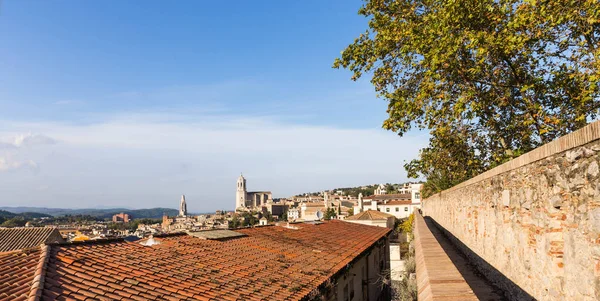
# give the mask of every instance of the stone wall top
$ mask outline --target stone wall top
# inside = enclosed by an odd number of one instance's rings
[[[437,194],[441,194],[465,187],[498,175],[518,168],[545,158],[591,142],[600,139],[600,121],[596,121],[578,130],[554,140],[533,150],[507,162],[494,168],[480,174],[468,180],[443,191]]]

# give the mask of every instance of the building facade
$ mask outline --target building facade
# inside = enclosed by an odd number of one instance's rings
[[[272,193],[269,191],[259,191],[249,192],[247,191],[246,180],[241,174],[237,181],[236,198],[236,210],[258,209],[268,203],[272,202]]]
[[[355,215],[366,210],[374,210],[394,215],[396,218],[401,219],[408,218],[414,211],[421,208],[420,190],[423,184],[409,184],[412,185],[407,188],[408,189],[401,191],[405,193],[394,194],[372,195],[363,198],[362,194],[359,194],[359,198],[356,206],[352,207]]]
[[[119,222],[127,223],[132,219],[130,215],[126,213],[120,213],[112,216],[112,221],[116,223]]]

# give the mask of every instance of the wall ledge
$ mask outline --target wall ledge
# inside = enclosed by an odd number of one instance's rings
[[[469,186],[503,173],[508,172],[559,153],[581,146],[596,140],[600,139],[600,121],[595,121],[578,130],[556,139],[531,151],[509,161],[450,188],[429,197],[436,196]]]

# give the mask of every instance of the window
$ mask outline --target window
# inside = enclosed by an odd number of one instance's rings
[[[399,207],[394,208],[397,209],[394,211],[399,212],[400,207],[399,209]]]
[[[386,212],[390,212],[390,208],[386,208]]]
[[[415,198],[416,200],[420,199],[420,192],[415,192]]]
[[[408,207],[404,207],[404,211],[408,211]]]

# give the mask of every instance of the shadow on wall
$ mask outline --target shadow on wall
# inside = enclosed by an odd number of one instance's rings
[[[441,238],[437,235],[442,235],[450,241],[468,260],[470,264],[490,282],[495,286],[502,290],[505,296],[509,300],[536,300],[536,299],[516,284],[465,245],[458,239],[443,227],[430,217],[426,216],[424,218],[427,223],[432,223],[441,231],[431,231],[439,242]],[[477,285],[474,285],[471,281],[470,277],[466,277],[467,272],[464,265],[457,264],[457,258],[450,256],[450,258],[454,264],[478,297]],[[451,253],[450,246],[444,244],[440,244],[446,253]]]

